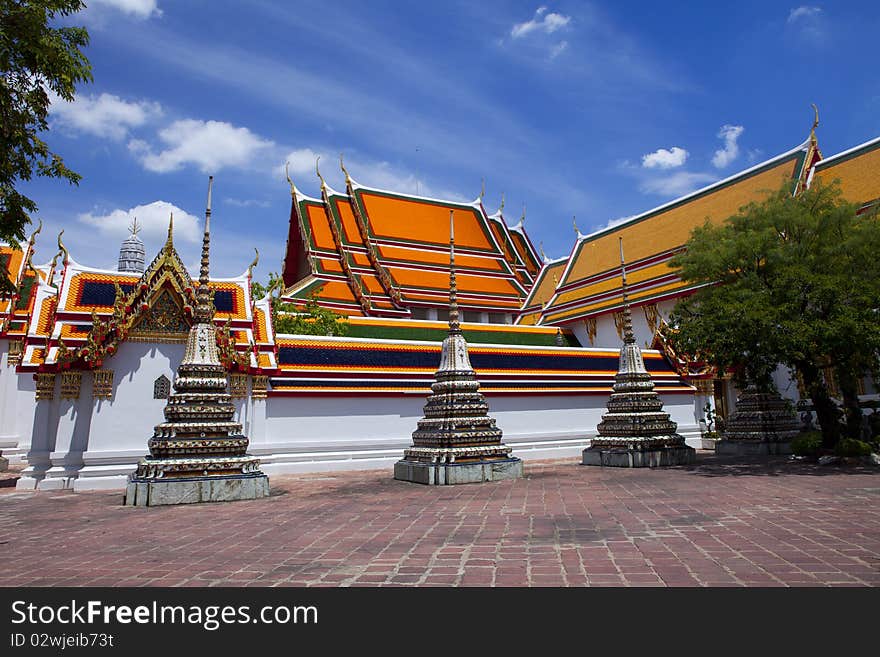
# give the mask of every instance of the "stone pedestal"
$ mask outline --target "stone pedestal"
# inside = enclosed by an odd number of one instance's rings
[[[792,408],[778,393],[761,393],[753,388],[748,388],[737,400],[734,411],[727,420],[722,436],[716,448],[716,455],[782,455],[791,454],[790,442],[800,431],[799,422]]]
[[[678,465],[693,463],[696,458],[695,450],[688,446],[666,446],[658,448],[645,450],[621,448],[588,448],[583,451],[582,459],[582,465],[593,465],[619,467],[654,467]]]
[[[8,468],[8,459],[2,456],[2,451],[0,451],[0,472],[6,471]]]
[[[145,479],[130,478],[126,488],[124,504],[128,506],[150,506],[173,505],[190,503],[219,502],[262,498],[269,495],[269,486],[268,477],[261,472],[248,475],[213,476],[189,478]]]
[[[521,460],[517,458],[510,458],[504,460],[480,461],[465,463],[426,463],[404,460],[397,461],[394,467],[394,479],[429,485],[447,485],[485,482],[519,478],[523,477],[523,465]]]

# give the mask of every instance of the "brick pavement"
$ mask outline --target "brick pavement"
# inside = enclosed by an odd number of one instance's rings
[[[121,492],[24,492],[0,486],[0,586],[588,586],[878,586],[880,578],[880,470],[866,467],[825,467],[782,459],[766,461],[727,460],[700,452],[697,465],[648,470],[584,467],[570,461],[526,462],[526,479],[436,488],[394,481],[389,470],[271,477],[272,495],[262,500],[139,509],[121,506]]]

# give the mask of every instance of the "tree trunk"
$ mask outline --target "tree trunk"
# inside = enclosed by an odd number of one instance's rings
[[[810,397],[817,415],[817,419],[821,429],[823,447],[830,448],[835,447],[840,438],[840,413],[836,405],[829,395],[826,386],[819,369],[812,362],[803,361],[795,363],[795,368],[800,374],[807,392]]]
[[[848,437],[861,440],[862,410],[859,405],[858,392],[858,381],[852,370],[844,367],[838,367],[835,372],[843,399],[846,425],[846,433]]]

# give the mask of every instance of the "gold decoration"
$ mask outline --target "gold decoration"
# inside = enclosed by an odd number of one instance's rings
[[[584,319],[584,323],[591,346],[595,345],[595,341],[597,333],[597,321],[596,317],[589,317]]]
[[[289,160],[285,165],[285,172],[287,180],[289,184],[290,188],[291,197],[295,199],[297,191],[295,185],[289,175]]]
[[[266,399],[268,394],[268,376],[264,375],[257,375],[253,377],[252,384],[252,397],[255,399]]]
[[[23,340],[10,340],[8,348],[7,361],[7,365],[11,367],[18,366],[21,362],[23,354]]]
[[[59,234],[57,239],[57,243],[59,250],[63,253],[63,257],[62,264],[66,266],[69,262],[69,252],[62,242],[62,236],[64,232],[64,229],[62,229]]]
[[[56,373],[35,373],[36,384],[35,399],[38,401],[50,401],[54,399],[54,393]]]
[[[229,389],[231,398],[235,399],[247,397],[247,374],[231,374],[229,377]]]
[[[659,310],[656,303],[643,305],[643,309],[649,329],[652,335],[654,335],[659,327]]]
[[[93,399],[108,399],[112,398],[114,371],[112,370],[101,369],[92,371],[93,381]]]
[[[613,318],[615,326],[617,333],[621,340],[625,339],[624,338],[624,334],[625,314],[622,310],[613,313]]]
[[[78,399],[79,397],[82,378],[82,371],[66,371],[61,373],[60,395],[62,399]]]

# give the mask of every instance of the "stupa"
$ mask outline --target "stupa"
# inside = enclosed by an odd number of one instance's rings
[[[634,336],[627,286],[622,237],[620,241],[624,327],[624,343],[620,351],[619,366],[606,412],[597,427],[598,435],[583,452],[581,464],[624,467],[650,467],[685,464],[695,461],[695,450],[686,445],[684,437],[676,433],[677,425],[663,409],[663,404],[645,367],[642,354]]]
[[[124,240],[120,248],[117,270],[121,272],[130,272],[143,274],[145,270],[145,257],[146,253],[144,244],[137,234],[140,228],[136,217],[130,227],[130,236]]]
[[[139,462],[137,469],[129,478],[123,504],[134,506],[149,506],[251,499],[267,496],[269,492],[268,477],[259,469],[260,459],[247,454],[248,438],[242,434],[242,425],[233,421],[234,408],[227,390],[227,373],[219,358],[213,318],[215,310],[211,291],[208,286],[212,176],[209,180],[207,208],[194,322],[188,333],[185,352],[174,382],[174,389],[164,410],[165,422],[157,425],[148,443],[150,454]]]
[[[488,414],[488,404],[479,390],[480,386],[470,362],[467,343],[460,328],[454,256],[454,212],[450,210],[450,269],[448,333],[442,344],[440,364],[431,387],[432,392],[424,407],[424,416],[413,435],[413,446],[405,450],[403,459],[394,464],[394,479],[430,485],[460,484],[519,478],[523,473],[522,460],[511,455],[512,449],[502,443],[502,431]]]
[[[720,440],[715,447],[716,455],[771,455],[791,453],[791,440],[800,433],[800,425],[791,405],[775,391],[760,392],[755,386],[749,386],[737,399],[734,411],[727,420]]]

